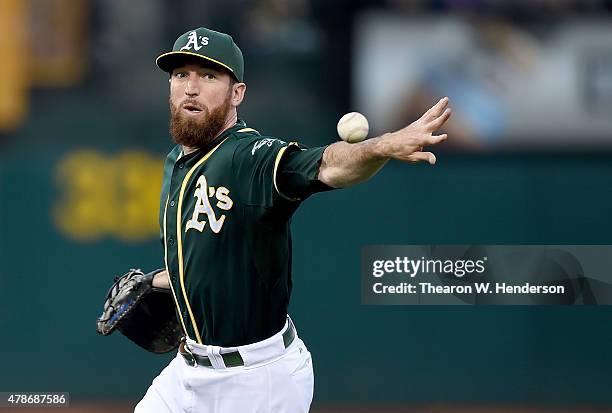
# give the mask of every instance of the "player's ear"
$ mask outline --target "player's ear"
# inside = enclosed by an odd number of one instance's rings
[[[232,88],[232,105],[236,107],[240,105],[242,102],[244,98],[246,91],[246,84],[237,82],[231,86]]]

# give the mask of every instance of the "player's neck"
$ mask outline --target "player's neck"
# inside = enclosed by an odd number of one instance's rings
[[[187,155],[197,150],[199,148],[195,147],[192,147],[182,146],[182,152],[183,156]]]
[[[227,130],[235,125],[237,121],[237,112],[234,110],[229,113],[226,121],[224,125],[220,131],[216,136],[215,139]],[[182,149],[183,155],[187,155],[197,150],[199,149],[196,147],[192,147],[184,146],[183,144]]]

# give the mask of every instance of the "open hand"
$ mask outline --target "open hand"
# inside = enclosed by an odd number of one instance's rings
[[[424,147],[434,145],[447,140],[447,134],[435,135],[433,133],[442,127],[451,116],[451,109],[448,107],[449,101],[448,97],[444,97],[426,112],[417,120],[404,128],[394,132],[386,134],[382,138],[383,153],[389,158],[407,162],[413,162],[426,161],[433,165],[436,161],[435,155],[431,152],[422,151]]]

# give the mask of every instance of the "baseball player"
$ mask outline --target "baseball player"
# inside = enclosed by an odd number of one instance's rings
[[[157,65],[170,76],[170,133],[177,144],[165,160],[160,208],[160,222],[165,268],[148,274],[133,270],[113,285],[97,330],[106,335],[116,327],[143,347],[160,352],[179,347],[177,355],[153,382],[135,412],[308,412],[312,400],[314,380],[311,356],[287,313],[292,288],[290,219],[300,203],[314,193],[349,186],[369,179],[391,159],[410,162],[424,161],[435,164],[435,156],[422,148],[445,141],[447,135],[433,135],[450,117],[447,98],[442,99],[418,120],[403,129],[355,144],[338,142],[328,146],[308,149],[298,143],[262,135],[237,116],[237,109],[245,97],[243,54],[229,35],[204,28],[197,28],[179,36],[172,50],[157,57]],[[130,318],[151,291],[165,291],[174,319],[156,327]],[[160,303],[147,303],[154,311],[163,307]]]

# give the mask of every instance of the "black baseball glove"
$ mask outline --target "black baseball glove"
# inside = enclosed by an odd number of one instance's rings
[[[145,274],[139,269],[131,269],[127,274],[115,278],[115,282],[107,294],[102,314],[97,321],[97,332],[104,335],[109,335],[116,329],[135,343],[149,351],[157,353],[165,353],[173,350],[179,345],[182,334],[177,318],[174,302],[169,289],[163,289],[152,287],[153,276],[163,270],[161,269]]]

